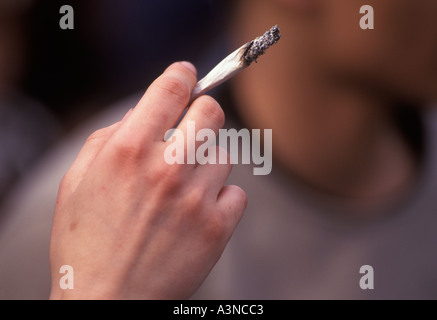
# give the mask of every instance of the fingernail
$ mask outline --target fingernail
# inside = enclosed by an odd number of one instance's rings
[[[195,67],[192,63],[186,61],[182,61],[181,64],[185,66],[185,67],[189,69],[195,74],[197,74],[197,71]]]

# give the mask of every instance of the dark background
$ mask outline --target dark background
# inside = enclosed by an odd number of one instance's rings
[[[188,60],[196,63],[205,53],[210,43],[220,32],[221,7],[215,1],[199,0],[165,0],[155,1],[133,0],[126,1],[112,0],[68,1],[45,0],[35,2],[28,12],[26,31],[28,40],[27,65],[21,84],[25,92],[40,101],[56,115],[66,127],[74,127],[78,121],[117,99],[133,92],[147,88],[148,84],[172,62],[178,60]],[[74,10],[74,30],[62,30],[59,26],[59,20],[64,15],[59,13],[59,8],[65,4],[72,6]]]

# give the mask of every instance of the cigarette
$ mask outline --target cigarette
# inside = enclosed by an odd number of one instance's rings
[[[203,78],[196,84],[191,96],[191,101],[192,101],[231,78],[244,69],[251,65],[253,61],[257,62],[258,57],[264,54],[267,49],[279,41],[281,36],[280,31],[277,25],[275,25],[261,36],[260,36],[245,44],[235,51],[233,52],[224,59],[216,66]]]

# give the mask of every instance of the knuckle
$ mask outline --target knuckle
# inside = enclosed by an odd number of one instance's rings
[[[215,212],[216,213],[212,214],[205,228],[204,232],[205,240],[209,242],[220,242],[224,239],[226,239],[229,233],[229,230],[228,225],[226,221],[223,216]]]
[[[62,178],[59,184],[58,193],[60,195],[62,195],[67,192],[70,188],[71,183],[70,182],[70,171],[67,171],[67,172]]]
[[[167,75],[168,76],[163,76],[160,80],[155,83],[156,88],[163,92],[163,94],[169,95],[175,100],[180,103],[184,103],[184,104],[188,103],[190,95],[190,90],[186,84],[180,79],[176,77]]]
[[[100,140],[105,140],[111,136],[120,126],[121,122],[119,121],[107,127],[102,128],[95,131],[90,135],[88,137],[86,141],[87,143],[92,142]]]
[[[131,141],[127,139],[116,139],[113,143],[111,147],[113,152],[114,161],[121,164],[126,163],[131,163],[138,164],[143,158],[145,151],[143,145],[139,143],[134,140]]]
[[[238,199],[242,200],[243,202],[247,202],[247,196],[246,192],[240,187],[238,186],[233,186],[233,190],[236,194]]]
[[[95,131],[91,134],[90,134],[86,140],[86,143],[95,142],[93,141],[98,140],[106,136],[106,131],[104,127],[103,129],[99,129]]]
[[[245,191],[239,187],[237,187],[236,190],[237,194],[238,192],[238,197],[242,203],[243,204],[242,209],[243,207],[243,211],[247,206],[248,202],[248,197]]]
[[[154,167],[149,173],[147,179],[151,185],[159,187],[164,192],[168,194],[176,194],[182,187],[181,169],[182,165],[174,164],[176,165],[165,165]]]
[[[201,209],[204,199],[204,194],[203,190],[196,189],[192,189],[185,195],[184,200],[184,205],[188,208],[190,208],[189,212],[191,213],[196,212],[200,209]]]
[[[177,202],[177,206],[182,214],[184,220],[188,223],[199,226],[199,225],[203,225],[207,222],[208,218],[208,207],[205,200],[205,190],[201,188],[196,188],[184,189],[182,184],[180,182],[178,185]],[[169,193],[167,190],[167,194]]]
[[[239,215],[246,207],[248,202],[248,198],[246,193],[241,187],[234,185],[230,186],[228,186],[233,194],[232,201],[230,201],[229,206],[229,212],[233,212],[237,215]]]
[[[227,206],[224,207],[222,213],[228,218],[230,225],[236,226],[240,220],[247,206],[248,202],[248,198],[246,192],[238,186],[232,185],[227,187],[231,189],[230,191],[232,194],[232,198],[228,201]]]
[[[73,193],[75,188],[74,186],[77,185],[77,181],[76,183],[73,178],[73,173],[72,175],[71,170],[68,170],[64,175],[61,180],[58,187],[58,191],[57,195],[56,202],[57,205],[69,198],[67,197]]]

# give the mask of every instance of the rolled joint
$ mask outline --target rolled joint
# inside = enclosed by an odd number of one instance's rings
[[[257,62],[258,57],[264,54],[267,49],[278,42],[281,37],[280,31],[277,25],[275,25],[261,36],[253,40],[247,44],[246,50],[243,56],[244,63],[249,66],[253,61]]]

